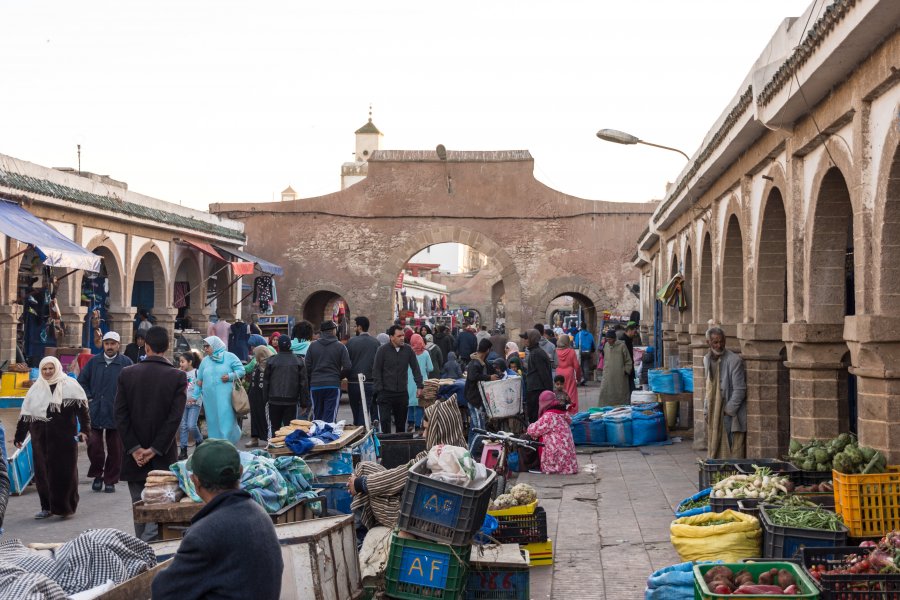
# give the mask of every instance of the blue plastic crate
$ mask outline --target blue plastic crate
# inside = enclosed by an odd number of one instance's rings
[[[504,567],[493,570],[470,570],[467,580],[464,598],[468,600],[530,600],[530,573],[528,568],[515,569],[511,567]]]
[[[16,451],[13,455],[9,457],[8,467],[10,482],[10,494],[17,495],[21,495],[34,477],[34,470],[33,451],[30,433],[26,438],[21,448]]]
[[[350,506],[352,501],[352,497],[347,488],[347,481],[348,477],[344,475],[338,475],[336,476],[318,476],[311,485],[315,489],[322,489],[321,494],[327,498],[328,508],[332,509],[344,514],[349,514],[352,512]]]
[[[488,469],[488,477],[476,485],[460,486],[432,479],[426,465],[427,459],[423,459],[410,469],[402,498],[399,522],[399,529],[431,541],[455,545],[469,545],[484,521],[496,475],[494,471]]]

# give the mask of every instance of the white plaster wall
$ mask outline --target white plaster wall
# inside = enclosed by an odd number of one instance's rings
[[[900,85],[896,85],[872,103],[869,118],[869,140],[871,151],[871,160],[873,192],[872,197],[882,176],[881,165],[886,150],[885,145],[886,139],[891,128],[900,129]],[[888,152],[893,152],[895,148],[890,148]],[[874,201],[879,202],[881,198]]]
[[[61,234],[69,239],[74,241],[75,229],[75,225],[70,223],[62,222],[48,219],[46,222],[48,224]]]
[[[138,258],[138,254],[146,243],[150,241],[149,239],[141,236],[133,235],[131,239],[131,253],[128,259],[128,270],[130,271],[132,266],[136,266]]]

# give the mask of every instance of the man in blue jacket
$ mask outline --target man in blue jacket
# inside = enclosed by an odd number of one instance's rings
[[[336,324],[328,319],[321,324],[319,339],[311,343],[305,357],[305,362],[309,378],[310,394],[315,419],[331,423],[336,421],[342,391],[340,387],[343,373],[351,369],[351,362],[347,347],[335,337]]]
[[[78,379],[88,398],[91,424],[87,445],[90,467],[87,476],[93,478],[92,490],[99,493],[105,484],[105,493],[115,493],[115,485],[119,480],[124,450],[122,441],[117,429],[115,414],[115,403],[118,379],[123,369],[133,364],[129,358],[119,353],[120,347],[120,337],[116,332],[110,331],[102,337],[103,353],[94,356],[80,373]]]
[[[205,505],[194,517],[170,566],[158,573],[152,584],[152,596],[155,600],[232,599],[277,600],[280,596],[284,564],[277,535],[271,519],[246,491],[239,489],[242,468],[238,451],[226,440],[210,439],[197,448],[187,464],[192,482]]]
[[[582,370],[583,378],[579,385],[584,385],[589,378],[592,362],[592,354],[595,349],[595,340],[586,323],[582,322],[580,326],[580,330],[576,333],[574,340],[574,348],[578,351]]]

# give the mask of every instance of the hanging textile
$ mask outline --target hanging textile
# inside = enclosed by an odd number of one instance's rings
[[[675,307],[680,311],[684,310],[689,306],[684,288],[684,277],[681,273],[677,273],[668,283],[658,290],[656,295],[659,300],[667,305]]]
[[[273,302],[273,281],[271,276],[258,276],[254,281],[252,302],[259,302],[260,312],[267,313],[270,303]]]
[[[187,282],[175,282],[174,287],[174,292],[173,307],[178,308],[188,308],[187,295],[190,290],[189,283]]]

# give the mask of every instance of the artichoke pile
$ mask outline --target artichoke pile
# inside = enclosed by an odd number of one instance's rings
[[[879,452],[871,448],[859,446],[856,438],[850,434],[844,433],[831,440],[825,441],[815,439],[803,444],[796,440],[791,440],[788,458],[794,465],[803,470],[808,471],[828,472],[833,469],[839,472],[849,474],[876,474],[885,472],[887,464],[885,457]]]

